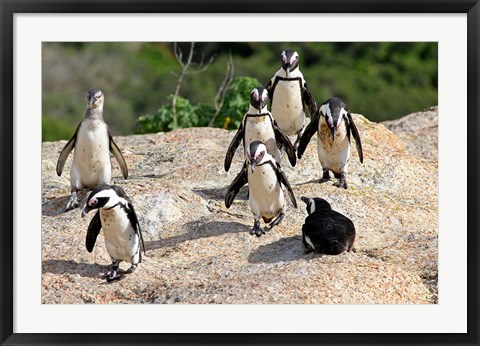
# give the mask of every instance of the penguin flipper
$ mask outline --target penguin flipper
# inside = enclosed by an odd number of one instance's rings
[[[297,204],[293,191],[289,182],[279,164],[277,162],[277,166],[275,170],[277,178],[281,184],[282,184],[287,188],[288,194],[295,208],[297,208]]]
[[[244,131],[243,128],[243,122],[242,122],[239,127],[227,150],[227,151],[224,163],[224,168],[226,172],[228,172],[230,168],[232,160],[236,150],[238,147],[240,143],[243,138]]]
[[[311,120],[311,122],[309,123],[300,139],[299,144],[297,150],[297,155],[299,159],[301,158],[305,150],[310,141],[311,137],[317,132],[318,128],[320,115],[318,109],[317,112]]]
[[[295,149],[290,140],[285,134],[281,132],[276,123],[276,122],[273,123],[273,127],[275,138],[275,140],[284,147],[288,157],[289,161],[293,168],[296,164],[296,154]]]
[[[109,146],[110,152],[114,155],[116,159],[119,164],[122,174],[125,179],[128,177],[128,170],[127,165],[123,156],[119,148],[115,142],[114,141],[112,136],[108,130],[109,140]]]
[[[61,152],[57,161],[56,170],[57,176],[61,176],[66,161],[69,155],[74,148],[75,146],[76,138],[78,130],[80,126],[79,124],[74,134],[64,147]]]
[[[90,222],[88,228],[86,237],[86,241],[85,243],[87,251],[90,253],[92,252],[98,235],[102,227],[100,216],[100,212],[98,210]]]
[[[129,200],[128,206],[129,210],[127,212],[127,216],[129,219],[137,235],[139,236],[144,254],[146,254],[145,246],[143,236],[138,218],[134,208],[131,202]]]
[[[237,175],[228,189],[228,190],[225,197],[225,204],[228,209],[232,204],[235,197],[239,191],[248,181],[247,165],[245,161],[242,169],[238,175]]]
[[[317,113],[318,106],[313,96],[309,90],[307,86],[306,82],[304,83],[303,94],[303,99],[306,106],[308,110],[309,114],[312,119]]]
[[[359,157],[360,162],[363,163],[363,151],[359,132],[354,122],[350,112],[348,112],[347,115],[349,126],[351,130],[353,137],[355,141],[356,147]]]

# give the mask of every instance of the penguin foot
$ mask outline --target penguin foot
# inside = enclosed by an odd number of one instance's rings
[[[254,225],[254,226],[249,232],[250,235],[255,235],[258,237],[259,237],[264,234],[265,234],[265,232],[260,226],[260,221],[256,219]]]
[[[76,194],[74,195],[72,194],[69,199],[66,206],[64,211],[66,212],[68,211],[79,207],[78,199]]]
[[[329,170],[324,168],[322,177],[319,181],[320,184],[325,182],[330,181],[330,177]]]
[[[122,272],[126,274],[130,274],[132,273],[136,270],[137,266],[137,264],[132,264],[129,269],[128,269]]]
[[[264,234],[265,234],[265,231],[261,228],[252,228],[251,230],[250,228],[249,234],[252,235],[257,235],[255,236],[259,237]]]
[[[335,186],[341,188],[347,189],[347,183],[345,179],[340,178],[338,181],[333,184]]]
[[[111,282],[115,280],[119,280],[121,277],[120,272],[119,274],[118,270],[112,270],[103,275],[103,278],[106,279],[107,282]]]
[[[114,261],[112,265],[112,270],[103,275],[103,278],[106,279],[107,282],[110,282],[115,280],[119,280],[121,277],[119,267],[119,263],[118,261]]]
[[[270,230],[274,227],[280,224],[283,220],[285,216],[285,215],[283,212],[279,214],[269,225]]]

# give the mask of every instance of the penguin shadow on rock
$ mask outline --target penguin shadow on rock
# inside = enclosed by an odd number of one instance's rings
[[[223,201],[228,190],[230,186],[225,186],[227,187],[218,188],[196,189],[191,190],[198,195],[206,200],[212,200]],[[248,200],[248,185],[246,185],[241,188],[236,196],[236,199],[243,200]]]
[[[47,216],[54,217],[65,213],[65,206],[70,199],[70,194],[65,196],[51,198],[47,198],[46,202],[42,203],[42,215]],[[78,191],[77,195],[77,199],[81,205],[85,204],[87,196],[90,190],[88,189],[83,189]],[[77,209],[73,211],[80,214],[80,210]]]
[[[229,233],[248,233],[250,228],[246,225],[238,222],[216,221],[205,221],[205,219],[201,219],[186,223],[183,227],[184,233],[170,237],[158,240],[145,242],[145,246],[147,251],[163,248],[173,248],[185,242],[198,239],[214,237]]]
[[[271,264],[273,263],[293,261],[313,256],[317,257],[321,257],[321,254],[306,255],[304,247],[302,244],[302,236],[298,235],[282,238],[269,244],[260,246],[248,256],[249,263],[267,263]]]
[[[103,265],[96,263],[90,263],[78,262],[74,260],[62,260],[50,259],[42,261],[42,273],[48,273],[61,275],[64,274],[79,275],[83,277],[87,277],[91,278],[100,279],[102,275],[101,273],[105,272],[109,269],[109,265]]]

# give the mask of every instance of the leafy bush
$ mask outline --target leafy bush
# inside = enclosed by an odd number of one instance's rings
[[[240,124],[244,115],[248,110],[250,103],[250,93],[252,89],[262,85],[256,78],[246,77],[236,77],[226,93],[224,104],[216,120],[215,125],[217,127],[222,127],[228,129],[236,129]]]
[[[172,102],[174,95],[168,96],[169,103],[160,107],[154,115],[142,115],[137,120],[137,133],[148,133],[172,130],[176,128],[181,128],[207,126],[209,121],[214,113],[214,109],[207,105],[199,103],[195,105],[192,105],[189,100],[181,97],[177,97],[176,104],[177,122],[177,126],[174,125],[173,111]]]
[[[168,98],[169,103],[161,106],[154,115],[142,115],[137,120],[137,133],[151,133],[163,131],[169,131],[177,128],[181,128],[207,126],[215,113],[215,109],[211,106],[202,103],[198,103],[193,106],[188,99],[181,97],[177,97],[176,105],[177,115],[177,127],[174,126],[172,102],[174,96],[170,95]],[[223,106],[215,120],[214,126],[230,129],[238,128],[244,114],[248,111],[250,100],[250,93],[253,88],[260,85],[257,79],[248,77],[237,77],[230,86],[225,96],[225,100]]]

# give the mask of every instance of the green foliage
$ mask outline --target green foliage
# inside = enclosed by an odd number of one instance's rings
[[[230,86],[226,94],[223,106],[216,120],[215,125],[217,127],[221,127],[229,129],[236,129],[240,124],[244,115],[248,110],[250,103],[250,93],[252,89],[262,85],[256,78],[246,77],[236,77]]]
[[[46,115],[42,115],[42,141],[54,141],[71,138],[75,131],[75,126],[72,126],[72,124],[65,120],[60,119],[56,119]]]
[[[209,121],[214,113],[214,109],[207,105],[201,103],[194,105],[191,104],[189,100],[178,96],[176,101],[177,125],[175,128],[172,102],[174,95],[168,96],[169,103],[160,107],[154,115],[143,115],[138,118],[137,123],[137,133],[148,133],[172,130],[176,128],[181,128],[207,126]]]

